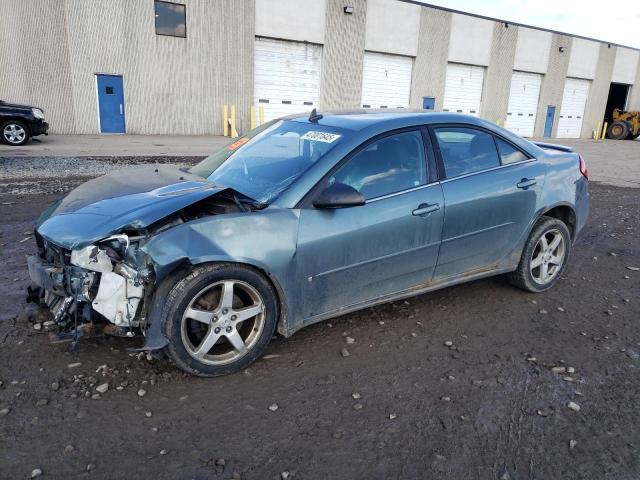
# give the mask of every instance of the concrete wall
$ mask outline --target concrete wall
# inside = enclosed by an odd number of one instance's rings
[[[573,39],[571,54],[567,72],[567,76],[575,78],[588,79],[593,79],[595,77],[599,54],[599,43],[578,38]]]
[[[484,66],[488,66],[490,61],[491,43],[492,45],[494,22],[465,15],[457,14],[452,14],[452,19],[451,23],[448,60],[452,62]]]
[[[539,137],[543,137],[547,110],[548,105],[552,105],[556,107],[552,136],[556,135],[560,112],[565,81],[572,49],[572,37],[558,34],[553,34],[551,44],[549,51],[549,58],[546,70],[547,72],[542,81],[537,112],[534,132],[534,136]],[[560,47],[564,47],[564,52],[560,52]]]
[[[320,44],[324,43],[325,33],[326,0],[255,0],[255,34],[259,36],[301,41],[306,41]]]
[[[630,90],[626,108],[630,111],[640,111],[640,59],[636,68],[636,77],[633,85]]]
[[[495,22],[494,25],[490,61],[484,80],[483,102],[481,108],[481,117],[494,122],[506,120],[511,83],[519,28],[512,26],[507,27],[502,23]]]
[[[594,78],[591,85],[585,109],[585,113],[582,126],[581,138],[588,138],[592,136],[592,132],[596,128],[597,124],[602,122],[604,117],[607,99],[609,93],[616,53],[617,48],[613,46],[609,47],[606,43],[601,43],[599,47],[599,53],[597,66]]]
[[[548,32],[523,27],[519,27],[518,30],[513,70],[536,73],[546,73],[549,60],[549,56],[552,38],[552,34]]]
[[[441,110],[443,105],[447,64],[449,48],[449,33],[453,14],[440,10],[422,8],[420,16],[420,26],[418,44],[418,52],[414,62],[410,100],[410,107],[417,108],[422,108],[422,97],[435,97],[435,110]]]
[[[420,25],[420,17],[421,7],[413,4],[383,0],[368,0],[367,5],[365,49],[369,51],[391,53],[416,57],[418,50],[418,40]]]
[[[361,99],[362,77],[365,43],[367,4],[366,0],[350,0],[348,4],[354,7],[354,14],[348,15],[343,12],[344,2],[340,0],[327,0],[325,43],[323,51],[321,79],[320,104],[321,109],[347,109],[359,107]]]
[[[626,48],[619,47],[616,49],[616,53],[611,82],[627,84],[633,84],[635,80],[638,66],[638,62],[640,58],[640,52]]]

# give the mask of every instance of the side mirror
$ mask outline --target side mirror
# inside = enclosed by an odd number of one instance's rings
[[[313,205],[317,208],[322,209],[333,209],[365,205],[365,199],[363,195],[354,188],[348,185],[337,182],[324,189],[313,201]]]

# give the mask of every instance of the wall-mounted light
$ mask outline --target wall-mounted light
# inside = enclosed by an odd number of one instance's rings
[[[505,22],[504,25],[505,28],[509,28],[509,24]]]
[[[343,10],[345,14],[349,14],[350,15],[354,13],[354,7],[352,6],[344,6]]]
[[[607,44],[607,48],[609,49],[613,46],[610,44],[611,43]]]
[[[559,52],[562,53],[566,52],[565,51],[565,47],[564,46],[560,46],[559,48]]]

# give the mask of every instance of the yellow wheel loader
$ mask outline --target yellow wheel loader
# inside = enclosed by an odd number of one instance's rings
[[[618,109],[614,109],[612,117],[613,117],[613,121],[606,131],[608,138],[618,140],[627,139],[634,140],[640,136],[640,111],[634,111],[624,112]]]

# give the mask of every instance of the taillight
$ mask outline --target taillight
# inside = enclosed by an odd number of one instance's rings
[[[579,166],[580,172],[587,180],[588,178],[588,170],[585,162],[582,156],[580,154],[579,157]]]

